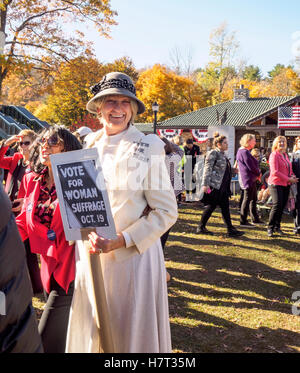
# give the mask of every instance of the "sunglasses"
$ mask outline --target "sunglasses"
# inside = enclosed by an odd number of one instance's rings
[[[39,141],[40,146],[41,145],[44,145],[46,142],[49,147],[58,146],[61,141],[56,135],[54,135],[47,139],[43,138]]]
[[[21,140],[18,144],[20,145],[18,146],[22,146],[25,145],[23,146],[28,146],[32,143],[29,141],[24,141],[23,143]]]

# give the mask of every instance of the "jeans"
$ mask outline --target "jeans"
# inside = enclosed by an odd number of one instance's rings
[[[243,199],[241,204],[240,213],[240,221],[242,224],[247,222],[247,218],[250,211],[251,220],[252,219],[255,223],[255,221],[259,221],[256,204],[257,204],[257,192],[256,183],[253,184],[253,185],[243,191]]]
[[[58,284],[52,276],[51,281],[51,290],[46,303],[41,319],[38,326],[39,333],[41,336],[45,354],[46,353],[65,353],[65,348],[69,316],[74,288],[74,282],[70,283],[68,293]]]
[[[289,186],[271,185],[270,184],[269,188],[272,199],[272,206],[269,217],[268,229],[270,229],[274,231],[276,229],[280,229],[280,227],[283,211],[287,203],[289,195],[289,191],[290,187]]]

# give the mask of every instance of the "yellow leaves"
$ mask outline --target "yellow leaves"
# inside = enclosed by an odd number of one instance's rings
[[[107,35],[110,31],[110,26],[116,24],[114,18],[117,13],[111,9],[111,5],[109,0],[66,1],[64,0],[12,0],[0,0],[1,5],[0,10],[1,23],[5,27],[4,31],[7,35],[8,44],[4,52],[8,55],[5,62],[5,72],[4,69],[4,61],[1,61],[0,72],[0,86],[8,71],[15,71],[16,63],[20,62],[26,67],[27,64],[34,63],[36,67],[41,71],[47,72],[55,70],[60,61],[65,61],[79,55],[83,55],[92,56],[92,44],[86,40],[83,32],[69,32],[70,21],[77,24],[89,24],[94,26],[102,34]],[[8,11],[5,12],[6,6]]]
[[[138,97],[145,103],[146,111],[138,120],[152,122],[153,120],[152,104],[156,101],[160,106],[158,114],[158,120],[164,120],[171,117],[194,110],[205,105],[204,92],[193,80],[176,74],[165,66],[157,64],[151,68],[140,73],[140,75],[136,85]]]
[[[250,91],[250,97],[253,98],[263,97],[282,96],[292,96],[300,92],[300,78],[296,72],[292,68],[288,67],[289,68],[283,68],[279,74],[273,77],[273,79],[266,79],[258,81],[256,80],[242,79],[235,77],[229,80],[224,86],[222,91],[220,95],[220,101],[223,102],[233,99],[233,92],[235,88],[239,88],[241,84]],[[198,82],[201,84],[203,76],[198,75]]]

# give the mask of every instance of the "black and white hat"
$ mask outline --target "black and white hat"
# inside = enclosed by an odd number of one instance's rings
[[[126,96],[133,99],[137,102],[138,108],[137,114],[142,114],[145,110],[145,105],[136,96],[136,90],[134,85],[130,77],[124,73],[118,72],[112,72],[105,75],[101,81],[95,85],[91,87],[91,91],[95,96],[87,103],[86,107],[88,111],[94,114],[97,114],[97,109],[95,103],[96,98],[112,95],[119,95]]]

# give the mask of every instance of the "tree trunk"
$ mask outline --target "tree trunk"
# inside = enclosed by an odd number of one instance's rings
[[[0,74],[0,104],[2,104],[2,99],[1,101],[2,97],[2,85],[4,78],[2,78],[2,74]]]
[[[7,14],[7,10],[6,10],[11,1],[10,0],[6,6],[6,9],[4,10],[0,10],[0,31],[4,32],[5,34],[6,24]]]
[[[6,9],[4,10],[0,10],[0,31],[4,32],[5,34],[6,24],[7,15],[7,11]],[[0,99],[1,101],[2,93],[2,89],[3,81],[7,73],[7,71],[3,64],[1,63],[1,59],[0,62]],[[1,58],[1,54],[0,52],[0,56]]]

